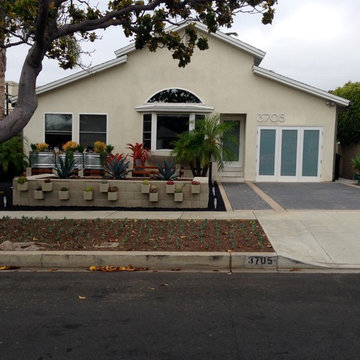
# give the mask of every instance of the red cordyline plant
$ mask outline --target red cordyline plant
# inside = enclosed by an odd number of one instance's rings
[[[136,165],[136,160],[140,160],[142,166],[144,166],[147,159],[148,159],[151,152],[146,148],[144,147],[144,143],[137,143],[136,141],[135,145],[129,143],[127,148],[131,150],[133,152],[130,155],[131,158],[132,156],[134,165]]]

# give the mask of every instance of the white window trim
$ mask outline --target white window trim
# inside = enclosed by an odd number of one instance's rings
[[[256,175],[256,181],[272,182],[276,181],[289,182],[319,182],[321,178],[323,149],[323,127],[309,127],[295,126],[291,127],[267,126],[259,126],[257,128]],[[318,165],[318,176],[302,176],[303,147],[304,131],[307,130],[319,130],[319,142]],[[297,153],[296,176],[281,176],[281,157],[282,135],[282,130],[298,130],[297,147]],[[275,154],[274,175],[259,175],[260,159],[260,135],[262,129],[274,130],[276,131],[275,138]]]
[[[46,129],[45,125],[46,121],[46,115],[49,114],[67,115],[71,115],[72,128],[71,129],[71,137],[73,140],[74,132],[74,113],[72,112],[59,112],[51,111],[47,111],[43,113],[43,121],[42,138],[42,142],[45,142]]]
[[[109,124],[108,117],[108,113],[104,113],[84,112],[80,112],[78,115],[78,138],[77,142],[80,143],[80,136],[81,132],[80,125],[80,119],[81,115],[99,115],[106,116],[106,120],[105,126],[106,124],[105,139],[106,139],[105,143],[108,144],[108,132],[109,134],[108,127],[108,122]]]

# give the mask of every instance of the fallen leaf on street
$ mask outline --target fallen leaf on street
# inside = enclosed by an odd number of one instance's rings
[[[78,296],[79,300],[83,300],[87,298],[83,296]]]
[[[111,265],[103,266],[90,266],[89,269],[91,271],[112,272],[119,272],[123,271],[128,272],[140,271],[144,271],[148,270],[148,268],[140,267],[133,267],[131,264],[127,266],[118,266],[120,267],[114,266],[109,266]]]
[[[4,266],[0,266],[0,270],[10,270],[19,269],[19,267],[10,265],[11,266],[2,265]]]

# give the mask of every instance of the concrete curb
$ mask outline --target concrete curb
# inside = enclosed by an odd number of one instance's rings
[[[151,270],[176,270],[199,271],[211,270],[216,271],[238,271],[254,269],[276,271],[282,269],[322,269],[330,267],[326,265],[307,264],[278,255],[274,252],[253,253],[203,252],[145,252],[89,251],[0,251],[0,265],[10,265],[22,267],[57,268],[87,268],[92,265],[101,266],[105,265],[120,266],[126,266],[130,264],[136,267],[145,267]]]

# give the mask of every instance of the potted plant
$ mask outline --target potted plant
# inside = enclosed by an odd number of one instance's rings
[[[66,187],[62,187],[59,192],[59,200],[68,200],[70,198],[70,194],[68,188]]]
[[[199,181],[193,180],[191,184],[191,193],[194,194],[200,194],[201,189],[201,185]]]
[[[29,186],[28,179],[24,176],[19,176],[17,180],[17,190],[20,191],[28,191]]]
[[[181,188],[177,189],[175,189],[174,194],[174,201],[177,202],[183,202],[183,189]]]
[[[169,194],[173,194],[175,190],[175,182],[173,180],[169,180],[168,182],[167,180],[166,187],[166,193]]]
[[[53,184],[51,180],[52,179],[45,179],[42,183],[41,185],[42,191],[47,192],[51,192],[53,189]]]
[[[131,156],[133,160],[133,166],[145,166],[145,163],[149,156],[151,152],[147,149],[144,147],[144,143],[137,143],[136,141],[135,145],[131,144],[127,144],[127,148],[132,151],[132,154],[130,154],[130,158]]]
[[[156,186],[152,185],[151,184],[149,195],[149,201],[152,202],[158,202],[158,188]]]
[[[99,191],[102,193],[107,193],[109,190],[109,182],[106,180],[102,180],[99,185]]]
[[[83,192],[83,199],[87,201],[93,200],[93,193],[94,189],[90,186],[87,186]]]
[[[118,187],[116,186],[110,186],[108,192],[108,200],[110,201],[114,201],[118,200]]]
[[[150,191],[150,187],[149,180],[145,179],[141,185],[141,193],[146,194],[148,194]]]
[[[36,200],[40,200],[44,199],[45,195],[43,191],[42,192],[42,187],[41,186],[37,187],[34,191],[34,199]]]

